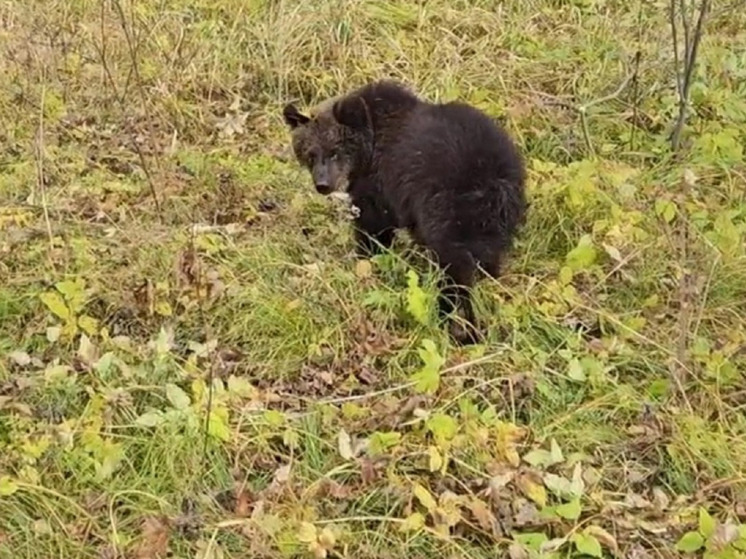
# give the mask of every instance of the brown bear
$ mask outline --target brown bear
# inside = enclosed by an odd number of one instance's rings
[[[525,217],[526,209],[524,161],[518,149],[506,132],[480,110],[461,102],[433,103],[421,99],[403,85],[389,80],[381,80],[364,86],[344,96],[331,100],[314,116],[305,116],[292,103],[284,107],[283,116],[292,133],[292,147],[297,160],[310,171],[317,191],[324,195],[339,192],[347,192],[359,213],[354,221],[358,255],[366,257],[391,246],[396,228],[407,229],[416,242],[430,250],[444,273],[439,299],[439,310],[441,318],[455,311],[462,313],[466,324],[451,319],[450,333],[460,344],[479,341],[470,294],[480,268],[493,278],[499,275],[501,263]]]

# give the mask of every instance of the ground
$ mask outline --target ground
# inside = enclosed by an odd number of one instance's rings
[[[746,164],[746,13],[738,3],[714,3],[702,39],[681,150],[672,154],[669,137],[678,109],[668,3],[589,0],[370,2],[339,0],[299,3],[256,0],[54,1],[0,4],[0,558],[288,557],[580,557],[666,558],[690,551],[716,558],[744,557],[746,546],[746,327]],[[390,254],[356,263],[345,208],[315,194],[308,175],[293,162],[280,108],[290,100],[304,107],[383,75],[404,79],[429,99],[467,99],[505,122],[528,155],[531,205],[528,222],[499,282],[483,282],[475,293],[479,313],[491,326],[487,344],[471,348],[455,348],[434,319],[435,270],[402,239]]]

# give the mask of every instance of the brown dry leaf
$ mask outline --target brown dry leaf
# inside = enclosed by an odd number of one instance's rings
[[[740,538],[740,531],[738,526],[730,522],[726,523],[718,523],[711,540],[713,550],[722,550]]]
[[[525,499],[521,498],[514,503],[515,517],[515,525],[520,527],[525,526],[531,526],[539,524],[539,512],[534,504]]]
[[[170,534],[170,528],[168,518],[161,516],[159,517],[148,517],[143,521],[141,529],[141,539],[135,553],[136,559],[161,559],[165,558],[167,553]]]
[[[361,468],[361,477],[364,485],[368,485],[373,483],[377,480],[379,476],[378,469],[373,461],[368,458],[363,457],[359,460]]]
[[[525,548],[519,544],[513,542],[508,549],[508,554],[510,559],[529,559],[529,555]]]
[[[339,483],[329,478],[323,478],[317,485],[315,496],[320,499],[330,497],[334,499],[349,499],[352,495],[353,492],[351,487]]]
[[[358,278],[363,279],[371,276],[372,272],[372,266],[370,260],[359,260],[356,264],[355,268],[355,272]]]
[[[670,499],[663,490],[659,487],[654,487],[652,491],[652,498],[654,503],[658,510],[662,511],[667,509],[670,504]]]
[[[595,525],[591,525],[586,528],[585,533],[594,536],[599,542],[603,546],[615,553],[619,552],[618,545],[615,537],[603,528]]]
[[[234,514],[239,517],[248,517],[251,513],[253,495],[248,491],[244,489],[237,489],[236,500],[234,510]]]
[[[193,247],[189,247],[178,254],[175,264],[175,273],[178,287],[188,287],[199,286],[202,274],[201,270],[202,266],[199,257]]]
[[[495,527],[496,519],[493,513],[485,503],[477,499],[471,499],[469,503],[469,508],[475,519],[482,529],[490,533],[493,533]]]

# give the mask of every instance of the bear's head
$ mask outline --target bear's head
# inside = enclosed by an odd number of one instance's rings
[[[373,142],[373,133],[370,116],[364,100],[359,95],[325,103],[314,116],[303,115],[292,103],[283,108],[283,119],[292,132],[292,145],[295,157],[311,174],[317,191],[321,194],[326,195],[336,192],[346,192],[352,179],[365,173],[370,164]]]

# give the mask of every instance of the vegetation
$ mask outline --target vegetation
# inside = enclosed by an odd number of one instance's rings
[[[688,91],[691,103],[675,154],[670,139],[679,111],[668,3],[601,0],[292,2],[261,0],[53,0],[0,5],[0,558],[156,558],[321,557],[675,557],[688,553],[721,559],[746,557],[746,249],[746,11],[719,1],[711,6]],[[433,317],[435,269],[402,238],[393,251],[371,261],[355,262],[346,209],[314,194],[309,177],[292,160],[280,110],[290,100],[309,105],[383,75],[405,80],[430,100],[467,100],[505,121],[526,151],[530,169],[530,217],[501,281],[481,283],[476,292],[479,313],[491,324],[488,344],[455,348]]]

